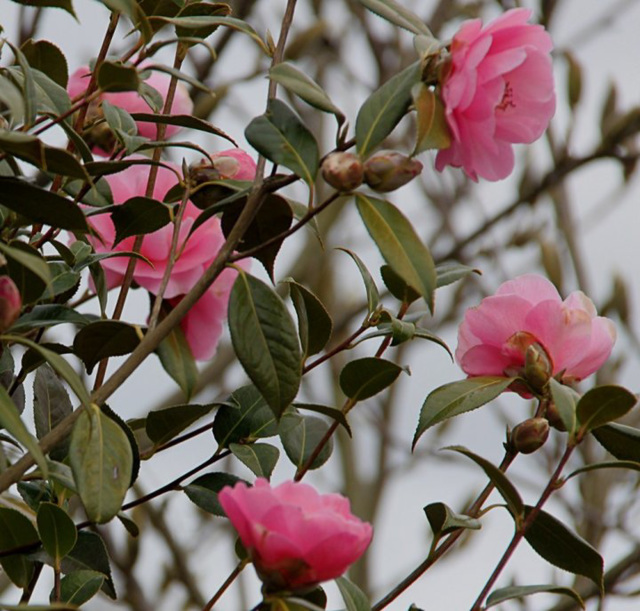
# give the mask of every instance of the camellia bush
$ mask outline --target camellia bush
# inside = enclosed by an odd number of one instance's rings
[[[182,0],[17,0],[17,35],[5,23],[0,53],[0,609],[157,609],[324,610],[543,608],[603,608],[608,601],[637,598],[640,561],[637,496],[640,447],[636,394],[616,383],[640,345],[635,335],[623,276],[597,281],[612,292],[590,299],[568,182],[604,160],[627,186],[635,175],[640,111],[622,109],[612,86],[603,104],[597,141],[589,151],[572,144],[584,69],[570,50],[554,48],[553,24],[562,1],[512,9],[510,2],[402,2],[398,0],[237,0],[230,3]],[[403,504],[426,514],[423,529],[408,535],[420,543],[420,561],[377,545],[377,532],[412,529],[384,506],[393,484],[419,465],[453,461],[468,468],[477,493],[451,476],[442,491],[417,475]],[[71,24],[80,4],[107,18],[89,58],[69,53],[64,26],[53,41],[38,36],[49,20]],[[509,522],[509,537],[493,536],[477,579],[456,568],[490,514]],[[465,606],[432,604],[428,574],[446,558]],[[536,572],[511,562],[523,546],[534,550]],[[455,435],[471,417],[477,434],[462,446]],[[508,202],[488,213],[477,200],[487,194]],[[557,112],[570,117],[561,131],[549,126]],[[454,360],[457,374],[435,373]]]

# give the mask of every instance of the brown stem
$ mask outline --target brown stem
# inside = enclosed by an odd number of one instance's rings
[[[249,563],[248,559],[245,559],[238,563],[238,564],[213,596],[203,608],[202,611],[211,611],[217,602],[233,582],[240,574],[244,568]]]

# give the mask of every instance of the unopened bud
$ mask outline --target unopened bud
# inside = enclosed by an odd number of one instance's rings
[[[546,351],[540,344],[536,342],[528,346],[525,352],[525,356],[524,377],[535,390],[541,390],[547,383],[553,373],[553,367],[551,360]]]
[[[554,402],[550,402],[547,407],[545,415],[550,425],[558,431],[565,432],[567,429]]]
[[[353,153],[341,152],[334,152],[327,156],[322,165],[322,173],[324,180],[338,191],[350,191],[355,189],[362,184],[364,177],[364,170],[363,165],[359,157]]]
[[[364,164],[365,182],[373,189],[380,192],[388,192],[396,190],[409,182],[418,175],[420,174],[423,168],[423,164],[417,160],[402,154],[396,151],[386,150],[382,150],[370,157]]]
[[[519,452],[525,454],[529,454],[534,452],[544,445],[549,435],[550,426],[548,421],[544,418],[530,418],[517,425],[511,432],[510,439],[513,448]]]
[[[22,304],[20,292],[13,281],[8,275],[0,276],[0,332],[3,332],[10,327],[19,316]]]

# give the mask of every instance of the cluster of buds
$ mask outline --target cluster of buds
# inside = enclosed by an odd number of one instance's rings
[[[344,192],[351,191],[357,188],[364,182],[375,191],[382,192],[388,192],[393,191],[405,185],[422,172],[423,166],[418,160],[393,150],[383,150],[374,154],[363,162],[357,154],[343,152],[335,152],[327,156],[322,165],[322,174],[325,181],[339,191]]]

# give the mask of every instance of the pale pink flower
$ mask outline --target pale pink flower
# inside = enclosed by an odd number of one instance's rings
[[[190,202],[187,203],[179,235],[178,257],[163,296],[174,305],[194,286],[214,259],[225,240],[218,217],[211,217],[189,236],[190,231],[196,219],[203,212]],[[226,317],[228,297],[236,274],[233,270],[225,270],[182,320],[181,325],[195,358],[199,360],[207,360],[213,355]],[[158,293],[169,258],[174,225],[170,224],[144,237],[139,253],[151,262],[137,260],[133,279],[137,284],[154,294]],[[133,197],[144,196],[151,166],[143,165],[133,165],[122,171],[105,177],[111,188],[115,204],[121,204]],[[113,247],[116,234],[113,222],[107,213],[88,217],[88,221],[99,237],[88,237],[97,253],[131,251],[135,238],[129,236]],[[119,286],[122,282],[129,262],[129,257],[115,257],[102,260],[108,288]],[[234,178],[240,173],[248,179],[255,175],[255,162],[245,153],[236,148],[211,155],[214,161],[219,158],[238,160],[240,165],[235,170]],[[153,197],[162,200],[167,191],[177,183],[177,177],[169,168],[159,167]]]
[[[513,143],[532,143],[542,135],[555,111],[555,94],[551,58],[552,40],[542,26],[528,23],[532,10],[521,8],[509,10],[484,28],[479,18],[464,22],[452,40],[450,69],[443,79],[441,93],[452,138],[451,147],[439,151],[436,160],[436,168],[441,171],[447,165],[461,167],[469,177],[476,181],[479,176],[492,181],[503,179],[512,172],[514,165]]]
[[[292,590],[303,589],[340,576],[363,554],[370,542],[373,534],[371,525],[352,515],[348,499],[338,494],[321,495],[309,485],[303,483],[287,482],[273,488],[266,479],[259,478],[251,488],[242,482],[222,489],[218,496],[221,505],[237,531],[243,544],[248,551],[259,575],[270,590]]]
[[[105,92],[100,94],[99,99],[104,100],[130,113],[152,113],[153,111],[144,99],[136,91],[125,91],[121,92]],[[91,73],[89,67],[83,66],[75,71],[69,78],[67,88],[68,95],[73,98],[84,93],[88,86]],[[186,87],[182,81],[178,81],[170,114],[192,114],[193,105]],[[171,78],[166,74],[156,71],[152,71],[150,76],[144,82],[157,90],[164,100],[167,95]],[[155,139],[157,131],[156,123],[139,121],[137,124],[139,135],[149,139]],[[166,125],[165,137],[170,137],[182,128],[172,125]]]
[[[616,330],[611,320],[598,316],[593,302],[580,291],[573,292],[563,301],[552,283],[541,275],[527,274],[502,284],[493,296],[483,299],[479,306],[468,309],[459,328],[456,360],[468,376],[508,376],[521,374],[527,348],[536,343],[543,348],[548,358],[552,376],[561,375],[562,381],[569,382],[582,380],[599,369],[610,356],[616,337]]]

